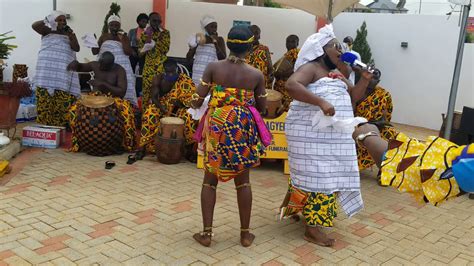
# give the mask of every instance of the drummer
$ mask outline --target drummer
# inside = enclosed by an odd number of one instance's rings
[[[280,60],[274,65],[275,81],[274,89],[282,93],[283,97],[283,102],[282,100],[283,107],[283,111],[288,112],[290,103],[293,99],[289,95],[285,87],[285,84],[288,79],[293,73],[293,69],[300,49],[298,48],[299,40],[298,36],[294,35],[289,35],[286,39],[286,45],[287,51],[281,60],[286,60],[287,66],[283,65]]]
[[[185,130],[186,156],[188,160],[195,162],[197,158],[197,154],[194,147],[195,142],[193,138],[197,125],[197,121],[192,119],[191,115],[187,111],[190,107],[192,96],[196,90],[193,80],[186,74],[178,72],[178,66],[176,61],[168,58],[164,63],[165,73],[156,75],[153,80],[152,87],[152,104],[147,108],[142,116],[142,122],[141,135],[139,143],[139,150],[136,155],[136,159],[141,160],[145,155],[146,151],[155,152],[155,147],[154,140],[159,131],[160,126],[159,122],[160,118],[172,116],[182,118],[185,122]]]
[[[128,152],[134,150],[135,128],[134,115],[131,103],[127,100],[124,100],[127,88],[127,82],[126,73],[123,67],[115,63],[115,59],[112,53],[107,51],[101,54],[98,61],[94,61],[87,63],[80,63],[76,60],[70,63],[67,68],[69,71],[86,72],[90,72],[94,74],[92,79],[89,82],[93,90],[91,93],[95,95],[106,95],[115,99],[115,103],[118,107],[124,120],[124,132],[125,130],[123,145]],[[74,133],[74,125],[77,119],[75,111],[77,108],[77,104],[74,104],[70,110],[70,121],[73,132],[73,144],[72,151],[79,151],[80,148],[75,140]]]

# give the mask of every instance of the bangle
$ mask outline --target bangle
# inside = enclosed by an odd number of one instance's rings
[[[193,95],[192,93],[191,99],[194,101],[201,100],[205,98],[206,97],[201,97],[199,94],[195,93]]]

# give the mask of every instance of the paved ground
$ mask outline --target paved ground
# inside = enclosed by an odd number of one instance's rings
[[[306,264],[433,264],[474,265],[474,201],[462,196],[439,207],[417,205],[408,195],[398,193],[394,189],[378,187],[374,171],[363,171],[362,180],[363,195],[366,205],[365,211],[350,219],[339,217],[331,234],[338,240],[335,248],[324,248],[307,243],[302,239],[303,225],[292,221],[277,222],[276,213],[286,190],[287,177],[282,174],[283,164],[269,163],[250,173],[254,198],[251,226],[257,238],[251,249],[239,246],[239,228],[235,189],[232,183],[219,184],[215,219],[215,235],[211,248],[203,248],[192,240],[192,234],[202,229],[199,196],[203,173],[188,162],[169,166],[157,163],[152,156],[131,166],[125,164],[126,155],[104,159],[57,150],[27,149],[13,161],[14,171],[7,179],[0,180],[0,265],[27,265],[31,264],[66,265],[99,265],[218,264],[222,265],[249,264],[281,265]],[[104,170],[103,166],[106,159],[114,159],[118,165],[111,170]]]

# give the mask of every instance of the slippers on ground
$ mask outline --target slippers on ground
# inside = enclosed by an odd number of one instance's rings
[[[114,161],[106,161],[105,164],[105,169],[109,169],[108,170],[113,168],[116,164]]]
[[[145,157],[146,151],[142,150],[140,150],[136,152],[135,157],[136,160],[141,160]]]
[[[137,159],[135,155],[130,155],[129,154],[128,159],[126,163],[130,165],[136,162]]]

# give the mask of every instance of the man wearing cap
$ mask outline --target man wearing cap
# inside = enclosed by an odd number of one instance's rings
[[[206,68],[209,63],[224,59],[226,58],[226,48],[224,40],[221,36],[218,36],[217,30],[218,26],[215,18],[209,15],[205,15],[200,21],[201,27],[205,34],[199,33],[190,37],[188,41],[189,49],[186,57],[188,61],[193,64],[192,73],[192,78],[196,86],[200,84],[200,80]]]
[[[146,28],[139,41],[139,48],[140,56],[145,56],[145,63],[142,76],[142,113],[151,104],[152,98],[151,90],[153,78],[156,75],[164,72],[163,64],[167,58],[166,54],[168,53],[170,46],[170,32],[162,27],[162,22],[161,15],[155,11],[149,14],[149,26]]]
[[[135,91],[135,77],[130,63],[129,56],[133,53],[128,36],[121,29],[121,18],[113,13],[108,19],[108,26],[109,32],[102,34],[98,41],[99,48],[92,48],[92,53],[100,58],[103,53],[107,51],[111,52],[114,56],[116,65],[117,63],[124,68],[126,72],[127,87],[124,99],[131,101],[132,105],[137,106],[137,99]]]

